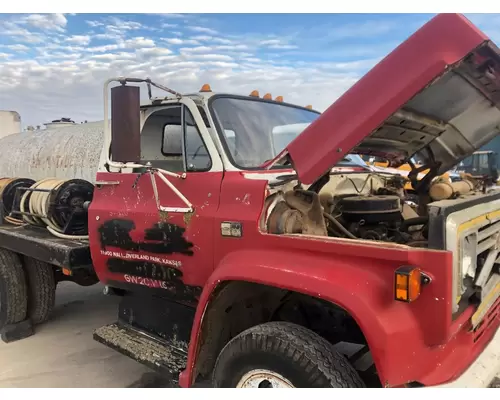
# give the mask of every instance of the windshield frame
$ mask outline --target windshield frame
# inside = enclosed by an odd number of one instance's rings
[[[239,100],[252,101],[264,103],[268,103],[285,107],[294,108],[317,114],[318,118],[322,114],[318,111],[297,105],[284,102],[277,102],[271,99],[266,99],[258,97],[253,97],[241,95],[225,94],[215,94],[209,98],[207,102],[207,106],[214,125],[215,130],[227,158],[231,164],[239,170],[250,171],[257,171],[264,170],[263,166],[248,167],[239,165],[234,159],[231,151],[229,148],[228,143],[224,135],[224,130],[212,103],[217,99],[226,98]],[[284,166],[279,169],[294,169],[290,166]],[[273,167],[272,169],[278,169]]]

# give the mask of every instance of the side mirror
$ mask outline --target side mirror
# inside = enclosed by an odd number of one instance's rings
[[[182,156],[183,152],[182,145],[183,147],[183,142],[182,138],[183,134],[183,130],[181,125],[165,125],[163,133],[162,147],[161,151],[163,155],[178,156]]]

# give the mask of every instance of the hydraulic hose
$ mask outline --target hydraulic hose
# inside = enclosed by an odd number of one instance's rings
[[[358,239],[355,235],[348,231],[336,218],[329,214],[325,212],[323,212],[323,216],[327,218],[330,221],[343,233],[348,237],[352,239]]]

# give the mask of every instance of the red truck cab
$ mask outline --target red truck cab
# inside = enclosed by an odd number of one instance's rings
[[[498,134],[500,123],[500,50],[460,14],[437,15],[385,58],[323,113],[267,97],[214,94],[207,85],[198,93],[182,95],[174,91],[139,108],[139,90],[134,79],[118,79],[122,85],[112,89],[112,124],[102,156],[93,199],[89,209],[89,236],[94,269],[109,293],[122,295],[117,322],[95,330],[95,339],[156,369],[167,372],[185,388],[207,380],[215,387],[238,387],[487,386],[499,369],[500,279],[499,269],[500,192],[483,193],[478,187],[466,195],[437,196],[433,180]],[[418,208],[407,202],[400,177],[345,164],[347,153],[381,156],[397,167],[417,155],[425,164],[410,171],[409,180],[428,169],[429,173],[413,185],[420,197]]]

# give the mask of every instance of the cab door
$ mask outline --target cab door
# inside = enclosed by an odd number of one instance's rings
[[[141,164],[152,166],[125,173],[98,173],[97,179],[102,184],[96,188],[96,194],[89,213],[91,234],[97,240],[91,240],[91,252],[101,279],[111,286],[129,288],[133,285],[141,285],[163,290],[179,299],[188,301],[196,299],[213,269],[213,258],[214,216],[218,208],[220,187],[223,176],[222,163],[198,108],[191,99],[182,99],[178,102],[145,110],[145,120],[141,133]]]

